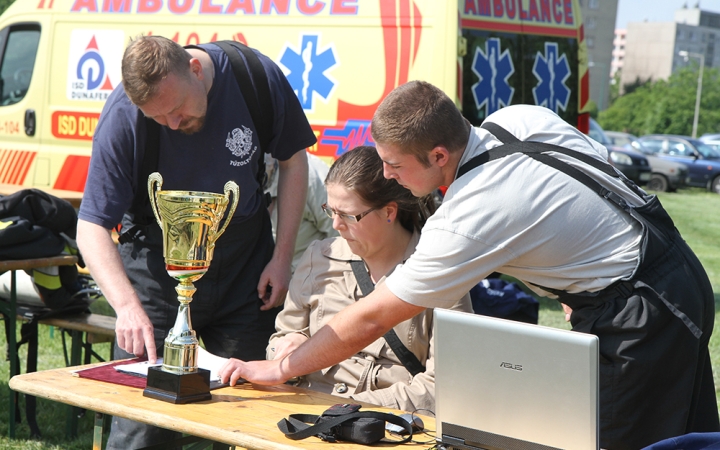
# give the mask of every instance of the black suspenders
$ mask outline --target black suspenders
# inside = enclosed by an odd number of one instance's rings
[[[515,153],[521,153],[566,174],[580,182],[595,192],[600,196],[610,201],[622,209],[629,212],[630,207],[621,196],[607,189],[582,171],[546,153],[551,151],[561,153],[572,157],[608,175],[621,180],[640,197],[644,198],[645,194],[631,181],[619,175],[609,163],[602,162],[583,153],[572,150],[552,144],[537,142],[525,142],[521,141],[499,125],[489,122],[484,122],[481,127],[487,130],[505,144],[489,150],[473,158],[461,166],[458,172],[457,179],[471,170],[487,162],[502,158]]]
[[[647,197],[633,182],[618,174],[610,165],[581,153],[551,144],[534,142],[522,142],[497,124],[485,122],[482,126],[505,144],[489,150],[475,157],[460,167],[457,178],[486,162],[498,159],[514,153],[522,153],[536,160],[554,168],[577,180],[630,215],[643,225],[645,238],[659,236],[668,240],[681,239],[671,219],[654,196]],[[558,152],[573,157],[614,177],[620,179],[634,192],[648,202],[644,207],[635,208],[627,203],[620,195],[605,188],[592,178],[580,170],[543,152]],[[635,285],[643,286],[655,292],[642,281],[625,281],[621,280],[596,293],[586,293],[572,294],[542,286],[537,286],[560,297],[560,301],[568,301],[568,296],[592,297],[614,289],[622,295],[627,295],[631,287]],[[662,295],[655,293],[674,315],[682,320],[695,337],[699,338],[702,332],[685,314],[672,304]],[[641,262],[649,258],[651,262],[654,255],[649,255],[642,249]],[[645,217],[647,215],[652,216],[652,221]]]
[[[425,367],[412,352],[405,347],[393,329],[391,329],[383,336],[394,352],[408,371],[414,376],[425,371]],[[374,290],[374,285],[366,269],[363,261],[350,261],[352,269],[361,291],[365,297]]]

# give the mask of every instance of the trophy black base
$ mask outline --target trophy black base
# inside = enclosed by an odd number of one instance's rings
[[[212,398],[210,391],[210,371],[199,367],[197,372],[186,373],[180,374],[164,371],[159,367],[150,367],[148,371],[147,384],[143,392],[143,396],[159,400],[177,404],[184,404],[208,400]]]

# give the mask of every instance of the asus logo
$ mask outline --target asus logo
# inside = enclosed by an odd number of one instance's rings
[[[500,367],[508,369],[510,369],[518,371],[522,371],[522,365],[509,363],[510,362],[501,362]]]

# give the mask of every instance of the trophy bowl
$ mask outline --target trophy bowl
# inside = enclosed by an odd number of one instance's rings
[[[224,194],[193,191],[161,190],[163,179],[156,171],[148,177],[148,190],[151,206],[156,219],[162,230],[163,242],[163,253],[168,274],[179,282],[175,289],[178,295],[179,307],[174,325],[165,339],[162,368],[151,368],[148,373],[147,385],[143,395],[175,403],[186,403],[211,399],[209,391],[209,371],[198,367],[197,361],[199,342],[192,327],[189,304],[196,289],[193,284],[208,271],[217,239],[223,234],[235,211],[239,200],[239,188],[235,182],[229,180],[224,187]],[[229,205],[227,218],[221,228],[220,224]],[[229,202],[232,193],[233,204]]]

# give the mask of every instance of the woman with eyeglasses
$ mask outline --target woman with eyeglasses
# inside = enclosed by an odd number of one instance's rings
[[[369,293],[375,284],[382,283],[388,274],[412,254],[419,239],[422,226],[434,209],[431,197],[418,199],[395,181],[383,178],[383,164],[374,148],[362,146],[343,154],[331,167],[325,182],[328,200],[322,210],[333,219],[333,227],[340,233],[339,237],[316,241],[307,249],[293,276],[283,309],[276,319],[276,333],[271,336],[267,350],[268,359],[283,358],[310,337],[340,311]],[[414,357],[414,361],[402,360],[388,342],[395,338],[387,335],[338,365],[301,377],[297,381],[298,386],[374,404],[409,411],[420,409],[434,410],[434,364],[432,338],[432,310],[428,310],[392,329],[399,341]],[[470,300],[468,294],[456,303],[455,309],[472,312]],[[231,360],[222,373],[229,374],[237,360]],[[230,376],[231,385],[238,380]]]

